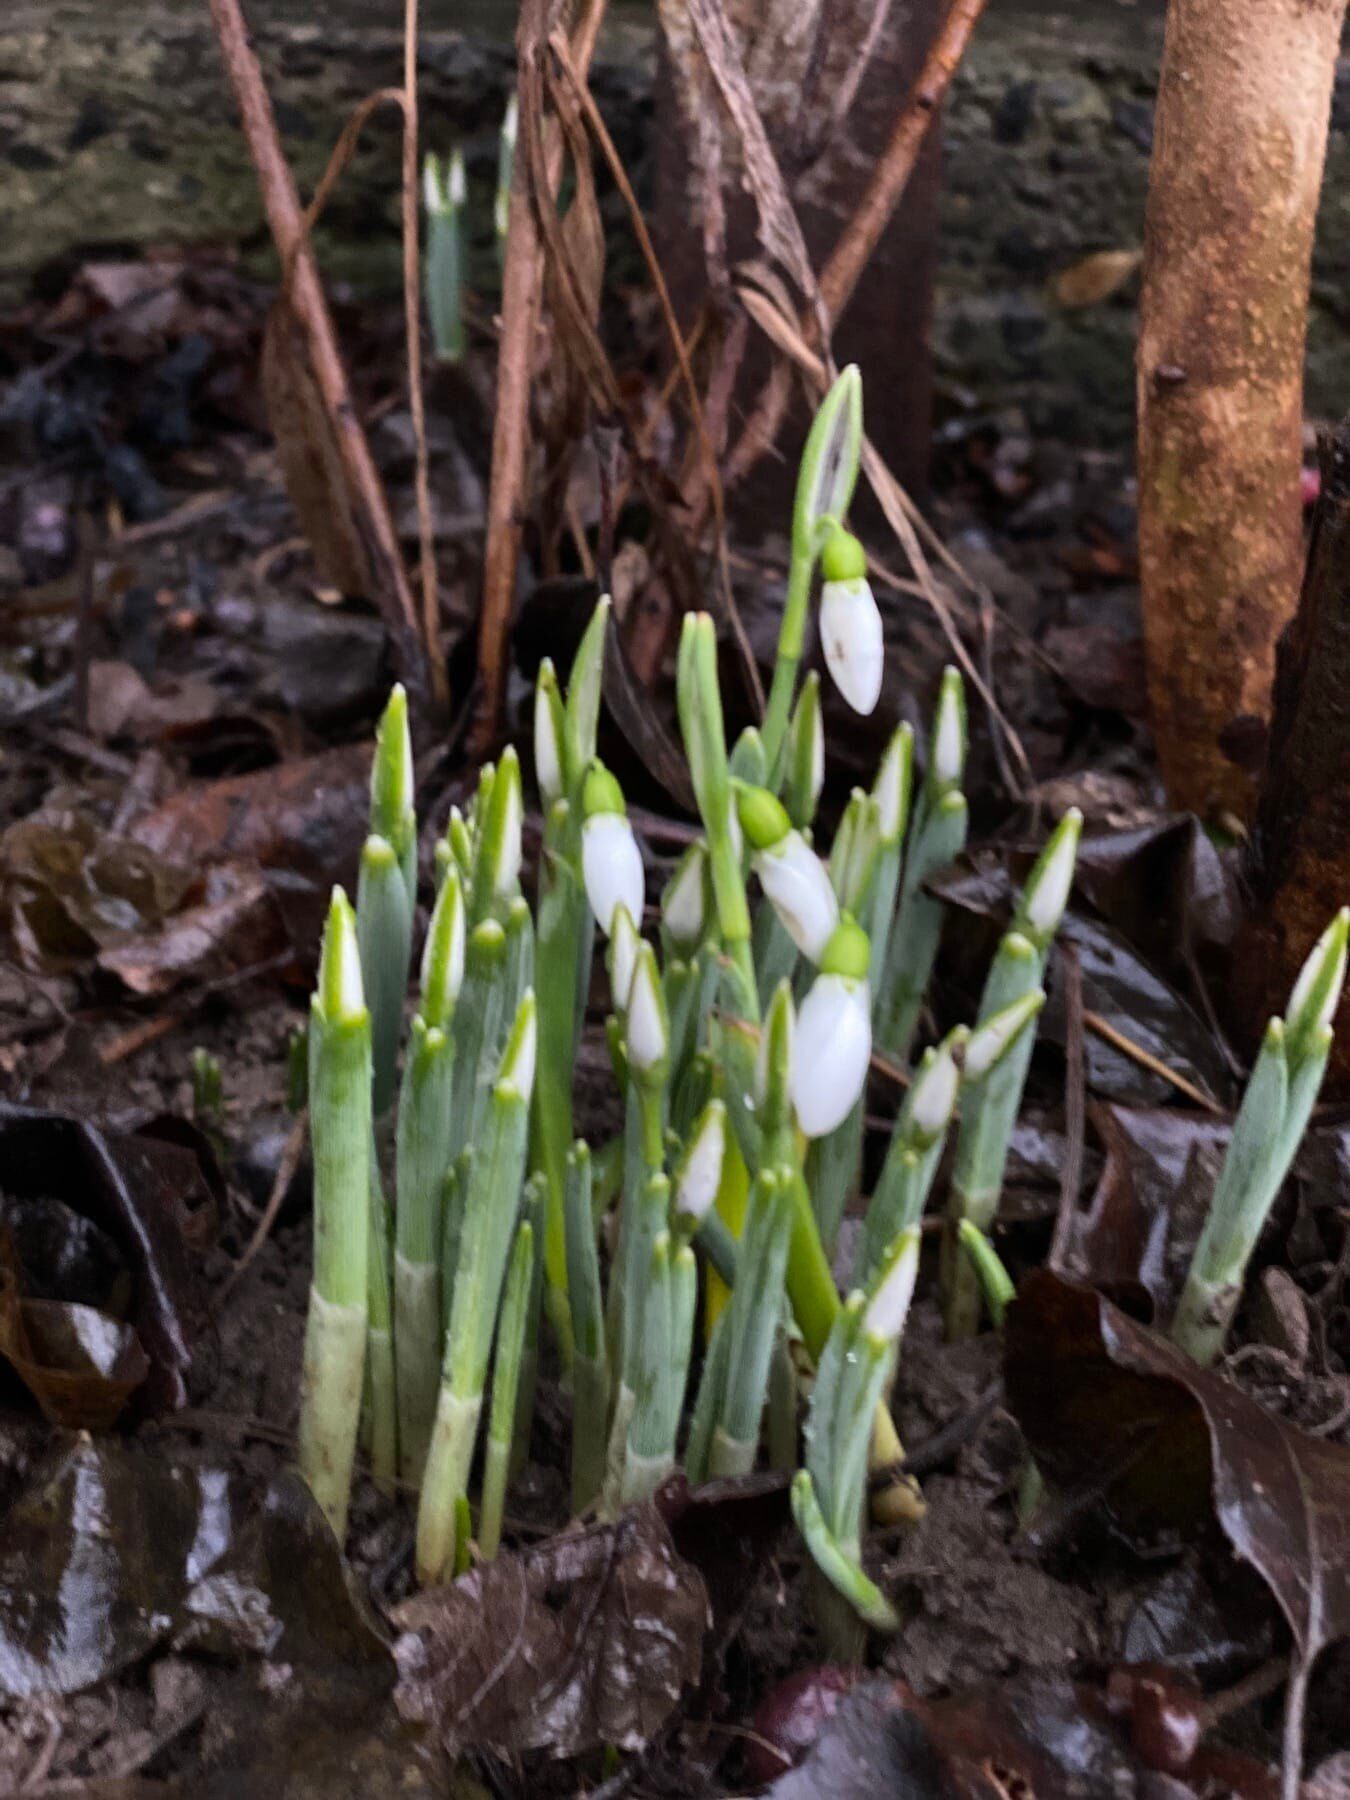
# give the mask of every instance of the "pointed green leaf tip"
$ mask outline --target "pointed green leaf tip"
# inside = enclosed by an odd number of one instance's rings
[[[596,758],[588,768],[583,788],[583,817],[587,819],[598,815],[611,814],[626,816],[626,807],[622,790],[616,777]]]
[[[835,527],[828,534],[822,547],[820,561],[823,580],[830,582],[843,582],[865,578],[867,571],[866,553],[859,539],[843,527]]]
[[[765,788],[738,782],[735,796],[740,823],[747,839],[755,850],[766,850],[780,842],[792,828],[787,812],[778,800]]]
[[[991,1072],[1043,1007],[1046,997],[1044,989],[1038,987],[994,1014],[973,1031],[966,1047],[964,1062],[964,1077],[969,1081],[979,1081]]]
[[[758,1098],[766,1105],[766,1114],[788,1106],[792,1065],[795,1016],[790,981],[784,977],[775,990],[762,1026],[756,1074]]]
[[[1083,816],[1077,807],[1071,807],[1066,812],[1043,849],[1028,879],[1015,921],[1040,948],[1044,948],[1057,930],[1071,892]]]
[[[450,1019],[462,985],[465,955],[465,918],[461,883],[456,870],[450,869],[446,875],[434,908],[428,930],[421,971],[421,1015],[429,1027],[444,1027]]]
[[[535,999],[533,989],[527,989],[522,997],[501,1061],[499,1071],[499,1084],[511,1087],[526,1103],[530,1099],[534,1083],[537,1043],[537,1024]]]
[[[793,528],[794,549],[813,555],[818,545],[818,532],[825,519],[840,520],[846,515],[856,485],[862,446],[863,424],[861,375],[855,364],[845,367],[826,395],[816,415],[803,451],[794,505]]]
[[[367,1016],[363,991],[355,915],[343,888],[334,886],[323,938],[315,1000],[328,1024],[360,1024]]]
[[[397,847],[401,845],[413,810],[414,792],[414,774],[406,692],[401,684],[395,684],[377,730],[376,745],[371,774],[370,798],[371,802],[370,820],[372,832],[384,837]]]
[[[959,670],[949,665],[943,673],[930,744],[928,779],[930,788],[937,793],[944,793],[958,786],[962,780],[968,747],[967,717],[964,686]]]
[[[913,729],[906,723],[899,726],[890,741],[879,765],[872,792],[879,810],[879,824],[883,841],[893,846],[903,834],[907,826],[911,800],[913,765]]]
[[[606,595],[599,600],[580,643],[569,674],[565,705],[567,768],[566,773],[569,784],[595,758],[602,687],[606,639],[611,606],[610,598]]]
[[[867,934],[850,914],[842,915],[827,943],[819,965],[821,974],[839,976],[852,980],[862,980],[868,975],[870,960],[870,941]]]
[[[1322,934],[1305,962],[1291,994],[1285,1016],[1291,1057],[1298,1062],[1314,1047],[1322,1048],[1318,1041],[1329,1029],[1338,1005],[1346,973],[1347,944],[1350,939],[1350,908],[1342,908]]]
[[[493,896],[503,898],[511,893],[519,876],[522,858],[523,801],[519,760],[513,745],[504,751],[494,775],[482,826],[484,847]]]

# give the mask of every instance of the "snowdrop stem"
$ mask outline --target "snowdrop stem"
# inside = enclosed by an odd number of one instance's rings
[[[803,650],[812,579],[816,560],[815,548],[793,547],[775,664],[767,706],[761,730],[770,776],[770,786],[776,789],[779,784],[780,766]]]

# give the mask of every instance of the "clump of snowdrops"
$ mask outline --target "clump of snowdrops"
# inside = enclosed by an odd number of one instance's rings
[[[974,1332],[985,1305],[997,1323],[1012,1290],[988,1240],[1029,1065],[1051,944],[1072,887],[1080,816],[1066,813],[1033,866],[992,962],[975,1019],[915,1053],[945,913],[925,883],[965,845],[967,722],[960,675],[943,676],[921,776],[908,724],[892,733],[870,787],[852,793],[826,857],[812,836],[826,762],[818,677],[798,680],[816,568],[825,665],[849,705],[868,714],[881,697],[883,636],[861,546],[845,527],[862,441],[860,379],[846,369],[822,403],[802,460],[778,658],[763,726],[726,743],[711,617],[686,617],[678,655],[677,708],[700,827],[649,914],[645,863],[618,781],[595,755],[609,604],[597,606],[565,686],[545,661],[534,698],[534,773],[544,825],[536,893],[521,892],[522,771],[514,749],[482,771],[473,801],[436,846],[434,899],[406,1024],[417,883],[412,761],[404,696],[396,689],[379,730],[356,906],[335,890],[311,1012],[310,1091],[315,1177],[315,1255],[303,1379],[300,1467],[341,1536],[361,1423],[374,1476],[418,1490],[417,1570],[431,1584],[497,1549],[508,1482],[525,1454],[542,1320],[554,1334],[573,1394],[572,1506],[609,1513],[648,1496],[677,1465],[693,1480],[749,1472],[763,1455],[792,1473],[792,1509],[835,1621],[891,1629],[897,1616],[862,1568],[868,1507],[894,1519],[919,1510],[887,1403],[919,1262],[920,1226],[953,1133],[942,1277],[948,1332]],[[1183,1314],[1196,1353],[1231,1317],[1235,1242],[1274,1196],[1317,1090],[1345,959],[1344,914],[1314,955],[1283,1026],[1272,1025],[1215,1202],[1217,1246],[1202,1241]],[[626,1121],[614,1141],[587,1144],[574,1129],[573,1078],[597,943],[603,946],[612,1007],[607,1041]],[[831,1264],[843,1215],[861,1182],[865,1088],[877,1055],[908,1079],[842,1295]]]

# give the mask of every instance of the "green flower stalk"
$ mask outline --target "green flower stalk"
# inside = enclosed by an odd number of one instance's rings
[[[799,831],[807,832],[814,822],[825,773],[825,746],[819,675],[813,670],[805,677],[792,715],[788,736],[786,770],[782,797],[792,823]]]
[[[477,1142],[477,1128],[493,1084],[495,1061],[506,1019],[511,970],[507,930],[497,919],[482,920],[467,936],[463,992],[454,1014],[455,1065],[461,1073],[452,1090],[450,1153],[452,1159]]]
[[[791,1488],[794,1517],[815,1563],[829,1583],[863,1621],[884,1632],[897,1629],[897,1613],[861,1568],[861,1546],[872,1423],[891,1376],[895,1346],[903,1330],[917,1274],[920,1232],[913,1226],[896,1238],[867,1293],[855,1291],[840,1311],[819,1362],[806,1431],[806,1459]]]
[[[466,341],[463,319],[463,295],[465,260],[463,217],[467,195],[462,149],[454,147],[445,166],[433,155],[426,156],[423,174],[423,190],[427,224],[425,291],[435,357],[440,362],[457,363],[464,357]]]
[[[747,1474],[754,1468],[768,1391],[769,1371],[779,1322],[791,1226],[791,1172],[781,1170],[763,1170],[752,1182],[745,1228],[737,1253],[737,1275],[726,1320],[727,1349],[718,1417],[709,1448],[710,1472],[714,1477]]]
[[[904,866],[899,901],[886,943],[883,970],[879,980],[875,1021],[878,1045],[885,1054],[902,1063],[907,1061],[938,950],[945,910],[942,903],[925,892],[924,883],[964,849],[968,827],[968,808],[961,788],[968,748],[964,690],[959,671],[950,667],[944,671],[930,742],[927,770]]]
[[[861,377],[852,364],[840,374],[820,405],[803,451],[794,506],[789,575],[774,672],[762,732],[769,768],[777,775],[804,646],[806,623],[814,566],[828,533],[845,517],[856,483],[861,455],[863,429]]]
[[[1020,1031],[1007,1054],[1001,1055],[984,1080],[971,1088],[963,1106],[950,1199],[951,1226],[946,1242],[944,1298],[947,1333],[952,1338],[972,1335],[979,1325],[980,1288],[969,1261],[955,1254],[955,1232],[960,1219],[968,1219],[986,1233],[997,1210],[1012,1133],[1020,1106],[1035,1039],[1032,1031]],[[1048,951],[1066,906],[1071,889],[1082,820],[1078,809],[1070,809],[1055,829],[1032,870],[1007,933],[997,951],[985,985],[978,1020],[980,1026],[1041,987]]]
[[[455,1052],[453,1018],[464,975],[465,949],[464,908],[458,872],[451,870],[442,886],[432,915],[422,961],[420,1009],[412,1020],[398,1108],[394,1278],[394,1307],[399,1437],[402,1479],[416,1487],[420,1482],[436,1408],[442,1341],[440,1258],[443,1244],[442,1189],[450,1161]]]
[[[412,936],[412,910],[398,856],[388,840],[373,834],[367,838],[360,859],[357,907],[357,929],[365,992],[372,1019],[372,1046],[374,1077],[373,1116],[380,1119],[387,1111],[397,1090],[397,1069]]]
[[[366,1357],[370,1158],[372,1137],[370,1017],[364,1002],[355,918],[342,890],[335,888],[326,925],[317,986],[310,1008],[310,1095],[314,1182],[314,1257],[302,1375],[298,1453],[299,1469],[340,1541],[344,1537]]]
[[[534,996],[528,992],[522,1000],[500,1062],[484,1122],[481,1145],[475,1150],[463,1200],[453,1298],[446,1336],[442,1380],[418,1513],[416,1559],[419,1578],[426,1585],[449,1579],[455,1567],[457,1509],[466,1494],[492,1340],[507,1263],[515,1235],[525,1168],[529,1113],[538,1045]]]
[[[1242,1292],[1247,1265],[1302,1139],[1322,1082],[1333,1041],[1332,1025],[1345,977],[1350,909],[1342,909],[1316,943],[1296,982],[1284,1019],[1271,1018],[1241,1105],[1201,1235],[1194,1252],[1172,1328],[1173,1339],[1196,1361],[1208,1367],[1221,1353]]]
[[[507,100],[499,135],[497,182],[494,198],[493,218],[499,258],[504,261],[506,240],[509,227],[510,198],[518,133],[518,101],[514,92]]]
[[[564,1206],[567,1158],[573,1138],[572,1089],[576,1050],[590,979],[594,935],[581,865],[582,784],[595,755],[609,608],[607,597],[598,603],[574,659],[564,699],[550,663],[541,666],[535,706],[535,764],[545,815],[537,910],[539,1023],[541,1054],[535,1101],[533,1164],[544,1173],[548,1186],[544,1248],[549,1313],[565,1364],[570,1354],[571,1318],[567,1302],[567,1263]]]
[[[393,1330],[393,1296],[390,1262],[389,1209],[373,1143],[370,1156],[367,1362],[362,1443],[368,1448],[372,1476],[381,1492],[392,1494],[398,1470],[397,1391]]]
[[[605,1472],[610,1385],[597,1240],[593,1212],[593,1180],[590,1152],[584,1141],[577,1140],[568,1156],[565,1199],[567,1294],[570,1305],[573,1358],[572,1512],[579,1516],[601,1493]]]
[[[901,1232],[919,1225],[937,1172],[961,1084],[961,1067],[970,1033],[958,1026],[939,1044],[926,1050],[904,1099],[895,1124],[882,1172],[869,1203],[854,1272],[858,1286],[866,1286],[876,1275],[888,1250]]]
[[[638,1346],[635,1399],[627,1434],[621,1490],[622,1505],[649,1499],[674,1466],[676,1436],[687,1380],[697,1295],[697,1277],[694,1256],[686,1243],[673,1247],[668,1233],[660,1232],[652,1245],[644,1288],[641,1338]]]
[[[492,1379],[492,1395],[486,1447],[478,1540],[480,1552],[486,1561],[494,1558],[500,1545],[516,1420],[517,1402],[527,1330],[534,1263],[534,1234],[531,1224],[524,1220],[518,1227],[506,1278],[497,1330]]]

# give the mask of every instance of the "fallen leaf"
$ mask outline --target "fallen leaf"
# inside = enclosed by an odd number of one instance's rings
[[[1137,249],[1117,249],[1093,253],[1052,277],[1051,288],[1056,303],[1067,309],[1080,309],[1101,303],[1117,293],[1133,275],[1142,262],[1142,251]]]
[[[131,992],[148,997],[165,994],[186,981],[211,983],[238,971],[269,963],[288,948],[288,935],[273,893],[262,872],[252,863],[229,863],[213,869],[207,884],[209,894],[201,903],[178,912],[152,933],[135,935],[99,953],[98,966],[119,978]]]
[[[605,1746],[635,1752],[650,1742],[700,1675],[710,1606],[703,1578],[677,1554],[658,1512],[649,1506],[627,1511],[617,1522],[557,1536],[522,1552],[506,1552],[448,1585],[416,1595],[394,1611],[398,1710],[407,1721],[432,1726],[450,1755],[471,1747],[513,1758],[533,1749],[568,1758]]]
[[[160,683],[154,690],[129,663],[117,661],[93,661],[89,669],[89,728],[97,738],[130,738],[138,742],[155,742],[180,730],[196,728],[212,720],[221,708],[221,697],[211,683],[191,674]]]
[[[149,1361],[133,1327],[88,1304],[25,1297],[22,1270],[9,1235],[0,1235],[0,1354],[21,1378],[49,1423],[69,1429],[108,1430],[115,1423],[132,1395],[149,1373]]]
[[[0,1104],[0,1156],[6,1199],[61,1200],[72,1215],[88,1219],[117,1250],[131,1278],[125,1317],[149,1360],[149,1368],[136,1393],[135,1410],[153,1414],[185,1405],[197,1360],[209,1363],[213,1340],[206,1324],[206,1296],[200,1268],[204,1221],[213,1218],[216,1203],[200,1158],[192,1149],[140,1134],[109,1132],[72,1115]]]
[[[1151,1535],[1163,1530],[1193,1534],[1215,1519],[1235,1554],[1259,1572],[1283,1614],[1304,1664],[1310,1664],[1323,1647],[1350,1633],[1350,1448],[1296,1430],[1220,1375],[1196,1366],[1172,1345],[1092,1291],[1040,1269],[1027,1279],[1006,1320],[1005,1370],[1009,1400],[1039,1466],[1061,1489],[1097,1493],[1127,1529]]]

